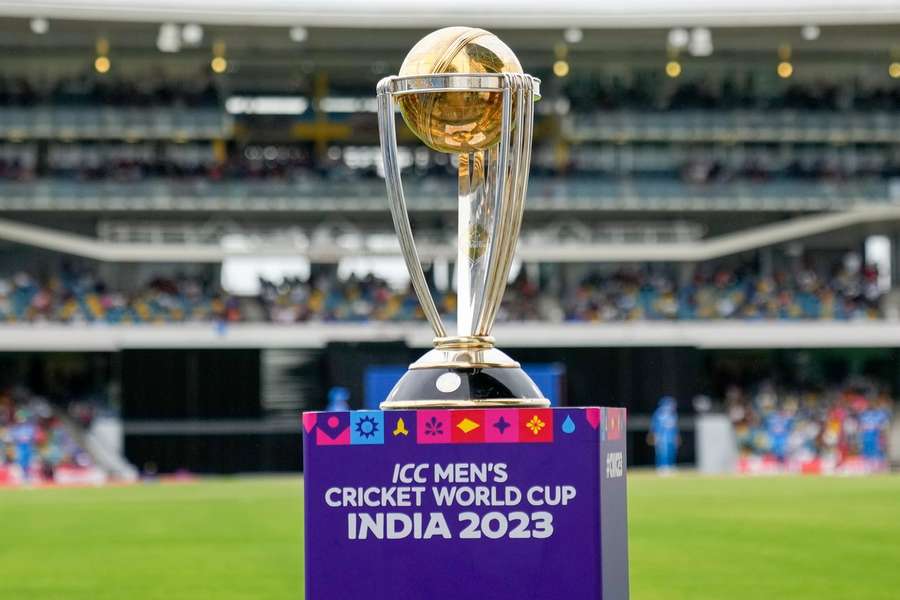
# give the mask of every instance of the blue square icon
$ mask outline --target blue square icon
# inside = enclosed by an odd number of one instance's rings
[[[351,413],[351,445],[380,445],[384,443],[384,413],[381,411],[359,411]]]

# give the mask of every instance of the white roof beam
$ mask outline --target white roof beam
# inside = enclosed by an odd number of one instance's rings
[[[517,254],[522,260],[537,262],[696,262],[709,260],[864,224],[900,221],[900,206],[861,206],[845,212],[810,215],[694,242],[623,244],[573,244],[533,245],[521,244]],[[113,262],[218,263],[230,256],[279,256],[301,254],[316,262],[333,262],[344,257],[365,254],[369,256],[396,256],[396,250],[346,249],[330,246],[300,250],[295,248],[271,246],[235,251],[211,244],[122,243],[106,241],[0,218],[0,239],[101,261]],[[443,245],[420,245],[418,249],[422,260],[429,262],[437,258],[453,259],[456,249]]]

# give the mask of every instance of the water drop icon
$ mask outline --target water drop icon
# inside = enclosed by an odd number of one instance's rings
[[[571,417],[572,416],[567,416],[562,425],[562,431],[567,434],[573,433],[575,429],[575,424]]]

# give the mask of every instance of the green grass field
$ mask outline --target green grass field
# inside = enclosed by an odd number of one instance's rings
[[[147,485],[93,489],[0,490],[0,596],[3,600],[302,599],[302,483],[298,478],[219,480],[180,485]],[[632,598],[640,600],[844,599],[897,599],[900,591],[900,478],[705,478],[687,475],[663,479],[643,473],[629,477]]]

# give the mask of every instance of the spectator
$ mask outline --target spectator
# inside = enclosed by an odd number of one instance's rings
[[[74,441],[46,401],[34,396],[22,389],[0,391],[0,481],[53,482],[58,468],[87,469],[93,466],[89,454]],[[10,478],[10,470],[17,475]]]
[[[826,390],[779,389],[765,381],[750,395],[735,386],[726,393],[726,402],[742,457],[741,469],[752,471],[769,460],[770,467],[779,470],[825,472],[865,472],[880,471],[886,468],[887,436],[890,420],[890,399],[884,391],[876,393],[873,384],[866,382],[850,383]]]

